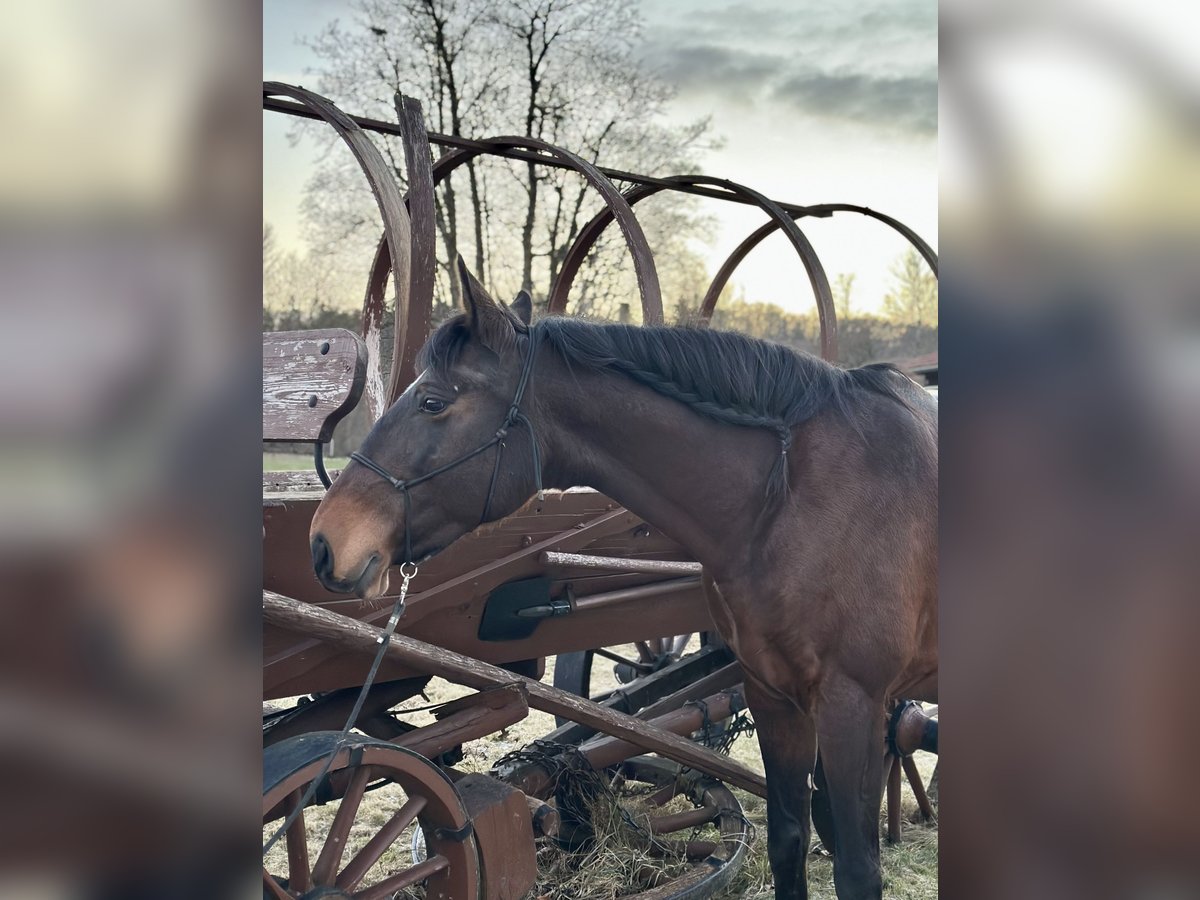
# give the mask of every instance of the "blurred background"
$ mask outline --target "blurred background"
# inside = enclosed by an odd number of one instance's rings
[[[263,194],[260,10],[233,3],[46,2],[9,5],[0,39],[0,322],[6,346],[0,361],[0,897],[215,897],[255,893],[259,735],[259,342],[263,259],[270,247],[258,200]],[[946,765],[940,790],[942,874],[947,897],[1200,897],[1200,706],[1198,534],[1200,435],[1197,245],[1200,217],[1197,10],[1179,3],[1022,4],[948,0],[940,10],[938,138],[942,245],[939,340],[945,370],[942,579]],[[736,17],[735,1],[712,9]]]
[[[942,709],[946,714],[940,827],[943,888],[953,897],[1200,897],[1200,771],[1195,764],[1200,734],[1197,555],[1200,439],[1200,313],[1196,250],[1200,227],[1200,83],[1191,35],[1197,34],[1197,7],[1172,3],[986,3],[949,0],[940,10],[941,400],[941,587]]]
[[[217,897],[254,891],[259,771],[259,402],[253,387],[259,379],[260,11],[240,2],[7,3],[0,38],[0,106],[5,124],[0,153],[0,573],[0,897]]]

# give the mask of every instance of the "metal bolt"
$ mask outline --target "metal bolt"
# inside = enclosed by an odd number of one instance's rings
[[[320,345],[320,353],[323,355],[328,354],[330,348],[330,344],[327,340]]]
[[[312,394],[308,399],[308,406],[311,408],[315,408],[318,403],[318,398],[316,394]]]

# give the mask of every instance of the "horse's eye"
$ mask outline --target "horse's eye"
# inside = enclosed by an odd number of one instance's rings
[[[446,403],[438,398],[428,397],[421,401],[420,407],[422,411],[430,413],[439,413],[446,408]]]

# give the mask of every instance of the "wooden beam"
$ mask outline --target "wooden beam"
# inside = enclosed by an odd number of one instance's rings
[[[603,556],[555,551],[548,551],[541,554],[541,561],[548,566],[573,568],[596,569],[611,571],[660,574],[698,575],[702,574],[702,566],[699,562],[658,560],[650,559]]]
[[[439,721],[392,738],[392,742],[429,758],[433,758],[460,744],[489,735],[520,721],[528,716],[528,704],[524,686],[517,682],[461,698],[433,712]],[[404,716],[405,710],[395,710],[397,715]]]
[[[531,679],[521,678],[501,668],[404,635],[393,634],[386,652],[387,657],[427,673],[480,690],[520,680],[527,689],[531,707],[583,723],[679,763],[691,767],[762,797],[766,797],[765,778],[728,758],[640,720]],[[381,629],[313,605],[300,602],[269,591],[263,591],[263,615],[265,621],[282,628],[309,635],[345,649],[365,654],[370,653],[377,647],[383,633]]]

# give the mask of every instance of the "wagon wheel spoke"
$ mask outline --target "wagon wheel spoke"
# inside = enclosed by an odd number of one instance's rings
[[[647,849],[650,854],[657,857],[685,857],[690,863],[706,859],[711,856],[722,857],[721,844],[714,840],[707,840],[701,839],[686,841],[659,839]]]
[[[264,888],[267,893],[276,900],[293,900],[287,892],[278,882],[275,877],[268,873],[264,866],[263,875]]]
[[[304,811],[300,809],[286,833],[286,843],[288,862],[289,888],[302,892],[312,887],[308,857],[307,836]],[[287,797],[284,804],[284,815],[291,815],[302,802],[302,789],[298,788]]]
[[[428,803],[424,797],[416,796],[411,798],[398,810],[391,817],[346,866],[336,881],[336,886],[343,890],[349,891],[354,889],[370,869],[396,840],[416,819]]]
[[[650,818],[650,830],[654,835],[668,834],[710,823],[716,818],[718,811],[715,806],[707,805],[690,810],[673,814]]]
[[[711,803],[683,812],[649,818],[650,831],[655,837],[654,845],[650,849],[653,854],[665,856],[683,856],[690,861],[705,859],[714,855],[720,855],[721,844],[714,840],[696,839],[685,841],[664,839],[662,835],[668,835],[697,828],[704,825],[715,823],[721,811]]]
[[[648,803],[656,807],[660,807],[669,802],[679,793],[680,784],[677,778],[653,794],[648,799]]]
[[[648,673],[652,670],[652,666],[644,662],[634,661],[603,648],[597,648],[594,653],[619,664],[627,665],[636,671]]]
[[[442,855],[435,855],[408,870],[395,874],[356,894],[357,900],[382,900],[405,888],[418,883],[446,868],[449,862]]]
[[[312,871],[312,880],[316,886],[330,886],[345,848],[347,839],[356,816],[368,782],[372,774],[372,767],[364,766],[355,770],[349,785],[329,829],[327,837]]]

